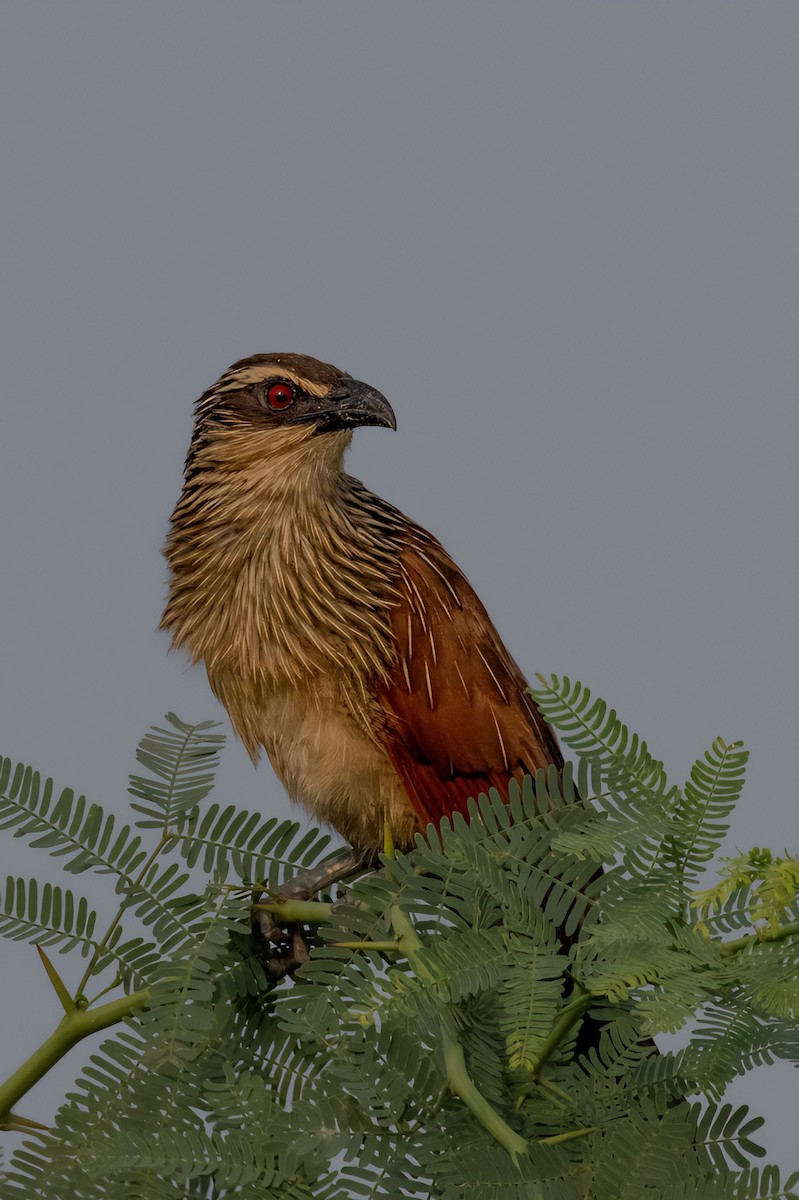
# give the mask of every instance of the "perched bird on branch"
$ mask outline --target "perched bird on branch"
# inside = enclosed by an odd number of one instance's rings
[[[526,682],[463,573],[433,536],[345,472],[343,461],[355,427],[371,425],[396,429],[394,412],[382,394],[332,366],[298,354],[259,354],[237,362],[199,399],[182,492],[173,514],[165,553],[171,570],[170,594],[161,625],[196,660],[204,661],[211,687],[228,712],[232,726],[255,761],[264,749],[290,796],[319,821],[330,823],[360,852],[381,850],[386,821],[399,848],[409,847],[417,830],[467,806],[467,799],[494,786],[506,794],[509,780],[562,761],[557,743],[526,690]]]

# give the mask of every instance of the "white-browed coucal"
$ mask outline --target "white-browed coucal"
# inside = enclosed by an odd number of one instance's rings
[[[357,426],[396,427],[393,409],[379,392],[332,366],[299,354],[259,354],[236,363],[199,399],[182,492],[173,514],[165,553],[171,570],[170,593],[162,624],[194,660],[204,661],[211,686],[253,759],[264,749],[288,792],[319,821],[331,823],[358,851],[382,849],[385,821],[399,847],[410,846],[415,831],[455,811],[465,811],[468,798],[495,786],[505,794],[510,779],[562,761],[557,742],[528,694],[526,682],[467,580],[436,538],[346,473],[342,461]]]

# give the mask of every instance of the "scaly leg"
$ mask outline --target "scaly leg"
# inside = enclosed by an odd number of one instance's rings
[[[309,900],[321,891],[326,890],[342,880],[360,872],[370,865],[376,857],[373,852],[344,848],[340,852],[314,867],[302,870],[281,885],[269,898],[279,900]],[[277,944],[285,944],[288,938],[290,945],[290,953],[284,961],[290,963],[282,973],[286,973],[308,958],[308,950],[297,926],[287,930],[277,925],[269,912],[258,910],[255,915],[257,927],[262,937]]]
[[[376,855],[371,851],[357,850],[347,847],[316,866],[302,870],[290,879],[281,884],[276,893],[277,899],[297,899],[308,900],[321,891],[326,890],[338,882],[365,869],[374,862]]]

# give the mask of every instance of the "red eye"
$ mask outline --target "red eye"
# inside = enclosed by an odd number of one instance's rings
[[[267,391],[267,401],[269,406],[275,410],[282,410],[287,408],[294,402],[294,396],[291,387],[286,383],[281,383],[272,384]]]

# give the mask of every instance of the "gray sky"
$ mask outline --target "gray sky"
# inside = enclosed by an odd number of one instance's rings
[[[169,4],[5,0],[0,11],[0,307],[3,376],[0,475],[2,514],[0,749],[122,812],[136,741],[169,708],[191,721],[222,716],[200,669],[188,669],[156,632],[166,583],[160,549],[180,481],[194,398],[235,359],[261,350],[293,350],[328,360],[381,389],[395,406],[400,430],[358,432],[349,469],[437,534],[466,571],[524,670],[572,674],[610,701],[680,779],[716,734],[744,738],[752,753],[749,782],[729,847],[799,848],[793,761],[797,722],[797,293],[797,5],[776,0],[501,0],[173,1]],[[30,948],[4,943],[0,1070],[5,1077],[59,1016]],[[733,1096],[767,1115],[769,1151],[793,1168],[798,1078],[785,1066],[742,1080]],[[288,804],[267,765],[254,772],[242,747],[230,742],[218,796],[283,814]],[[79,1050],[24,1101],[24,1114],[47,1120],[80,1063]],[[0,854],[6,870],[42,870],[42,861],[5,842]]]

